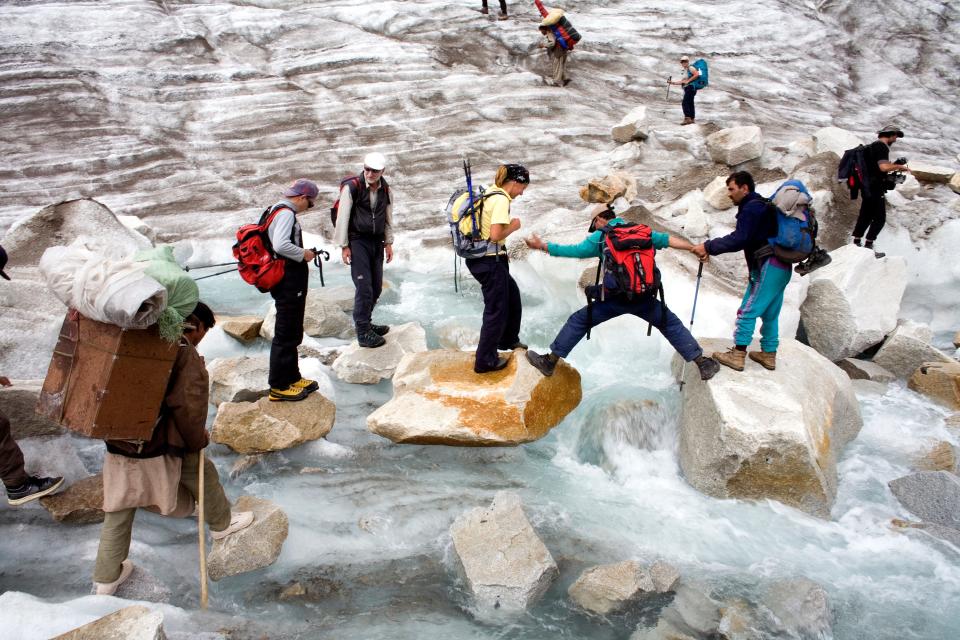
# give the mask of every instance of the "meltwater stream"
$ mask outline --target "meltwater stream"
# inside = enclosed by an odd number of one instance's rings
[[[769,580],[803,575],[823,585],[829,594],[836,639],[955,638],[960,624],[960,552],[915,530],[907,534],[890,527],[892,517],[907,517],[885,485],[910,470],[911,461],[933,440],[953,438],[944,427],[944,411],[896,383],[884,394],[861,394],[864,428],[840,459],[838,497],[830,521],[822,521],[775,502],[719,500],[698,493],[681,478],[675,451],[680,394],[669,373],[670,345],[634,318],[621,318],[598,329],[572,353],[571,362],[583,375],[584,399],[580,406],[543,440],[517,448],[485,449],[395,445],[366,431],[365,416],[391,396],[390,382],[369,386],[343,384],[315,359],[305,360],[305,372],[331,375],[338,417],[327,439],[268,456],[233,480],[229,470],[239,457],[220,445],[210,448],[230,498],[249,493],[278,503],[290,516],[290,535],[277,562],[267,569],[212,584],[212,613],[197,613],[196,524],[138,513],[131,557],[172,589],[172,604],[184,610],[166,614],[167,632],[232,630],[231,638],[628,638],[639,623],[653,624],[662,604],[604,619],[587,617],[571,606],[565,591],[583,569],[596,564],[630,559],[670,561],[680,569],[683,580],[704,586],[720,597],[753,600]],[[455,569],[447,528],[465,509],[488,504],[497,490],[519,492],[530,520],[560,566],[560,576],[542,601],[524,615],[496,625],[476,620]],[[0,575],[18,580],[15,589],[49,600],[71,600],[87,593],[100,525],[70,528],[70,545],[62,545],[66,530],[37,508],[6,513],[0,535],[20,541],[0,562]],[[467,276],[461,293],[454,293],[451,273],[429,259],[387,266],[390,285],[376,311],[377,322],[421,321],[435,349],[438,326],[451,323],[478,328],[482,305],[477,285]],[[533,258],[513,265],[525,302],[522,338],[542,350],[578,301],[573,284],[586,263]],[[202,281],[202,298],[224,314],[264,310],[270,300],[230,276]],[[726,335],[734,309],[701,291],[697,334]],[[670,261],[663,261],[668,303],[686,320],[693,291]],[[246,349],[216,329],[200,348],[206,358],[266,352],[266,342]],[[99,443],[73,438],[89,471],[95,471],[101,457]],[[328,286],[349,283],[346,271],[331,261],[326,274]],[[45,637],[41,619],[23,623],[18,637]],[[282,590],[297,581],[307,593],[292,599],[281,598]],[[313,341],[322,345],[344,344],[333,339]]]

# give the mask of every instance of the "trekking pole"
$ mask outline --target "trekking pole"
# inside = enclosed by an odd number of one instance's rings
[[[692,336],[692,331],[694,320],[698,296],[703,270],[703,262],[700,262],[698,270],[697,279],[690,323],[690,331]],[[687,363],[684,359],[679,384],[679,388],[682,393],[684,384],[685,368]]]
[[[205,279],[214,277],[228,273],[231,273],[239,270],[235,268],[204,276],[199,277],[194,279],[195,282]]]
[[[670,84],[672,80],[672,76],[671,74],[668,78],[667,84],[666,97],[667,101],[669,99],[669,95],[671,84]]]
[[[322,263],[319,257],[323,256],[325,262],[330,260],[330,253],[324,250],[319,250],[314,247],[310,250],[316,254],[312,262],[318,267],[321,284],[321,288],[325,286]]]
[[[236,265],[237,261],[228,262],[208,265],[196,266],[192,267],[188,266],[184,266],[183,269],[188,272],[191,270],[202,269],[216,267],[232,265]]]
[[[205,536],[204,473],[204,466],[205,458],[203,448],[199,453],[198,492],[198,519],[199,541],[199,556],[201,585],[200,590],[200,605],[201,609],[206,610],[208,605],[208,589]]]

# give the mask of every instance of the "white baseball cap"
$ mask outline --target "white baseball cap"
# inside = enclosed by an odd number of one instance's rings
[[[364,167],[377,171],[382,171],[385,167],[385,159],[384,155],[378,152],[371,152],[364,157]]]

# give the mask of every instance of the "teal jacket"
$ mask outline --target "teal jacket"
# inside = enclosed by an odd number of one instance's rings
[[[603,249],[603,233],[598,230],[593,232],[582,241],[576,244],[562,245],[551,242],[547,244],[548,252],[551,256],[575,258],[601,257]],[[652,231],[652,242],[656,250],[661,250],[669,247],[669,234]],[[608,222],[609,226],[618,226],[630,224],[618,217]]]

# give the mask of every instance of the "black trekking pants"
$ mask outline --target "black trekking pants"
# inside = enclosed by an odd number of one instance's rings
[[[479,369],[490,369],[498,363],[498,348],[504,350],[512,348],[519,340],[522,310],[519,288],[509,272],[509,264],[506,255],[500,255],[466,260],[468,269],[481,286],[484,303],[483,320],[475,360],[475,367]]]
[[[884,226],[886,218],[886,207],[885,197],[882,195],[862,198],[860,210],[853,232],[853,237],[861,239],[866,232],[866,241],[871,243],[875,241],[878,235]]]
[[[308,279],[308,263],[295,263],[288,260],[284,278],[270,292],[275,302],[276,312],[276,320],[270,355],[269,383],[271,388],[285,389],[302,378],[299,368],[297,347],[302,343]]]
[[[684,95],[682,102],[682,109],[684,117],[695,119],[695,97],[698,90],[689,84],[683,86]]]
[[[349,245],[351,252],[351,276],[355,286],[355,297],[353,313],[353,318],[358,336],[369,330],[371,326],[373,309],[382,292],[384,253],[384,236],[358,236],[350,238]]]
[[[499,0],[500,9],[503,14],[507,15],[507,9],[506,0]],[[482,0],[482,7],[487,10],[488,7],[488,0]]]

